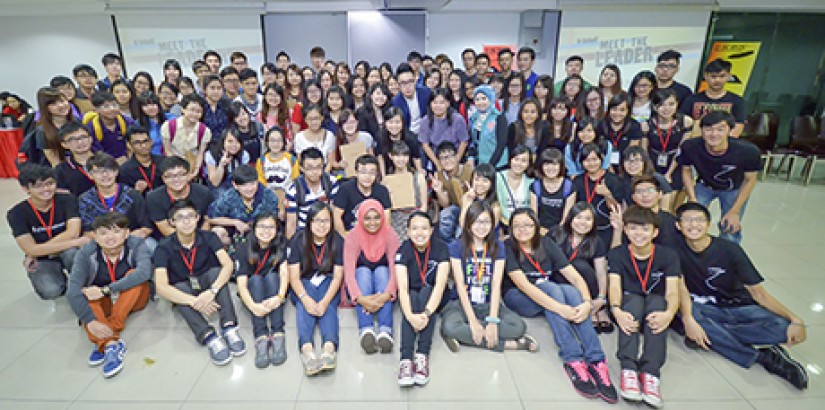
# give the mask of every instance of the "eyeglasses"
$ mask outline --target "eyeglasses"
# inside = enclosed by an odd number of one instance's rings
[[[185,214],[179,214],[172,219],[176,222],[183,222],[195,220],[199,217],[197,213],[189,213]]]
[[[136,146],[140,146],[152,143],[152,140],[148,139],[144,139],[142,140],[135,140],[131,141],[131,145]]]
[[[114,104],[105,104],[101,106],[101,109],[107,110],[118,109],[121,107],[116,103],[112,103]]]
[[[65,142],[72,144],[89,139],[92,137],[88,135],[82,135],[84,136],[70,137],[66,139],[65,138]]]
[[[409,86],[414,84],[415,82],[415,80],[410,79],[412,80],[398,81],[399,85],[404,86]]]
[[[474,225],[484,226],[488,226],[492,225],[492,221],[488,219],[479,219],[473,222]]]
[[[91,173],[97,175],[102,175],[100,176],[107,175],[111,175],[117,172],[117,171],[113,169],[103,168],[96,168],[92,170],[91,169]]]
[[[173,180],[186,178],[189,175],[185,173],[179,173],[175,174],[164,174],[162,177],[165,179]]]

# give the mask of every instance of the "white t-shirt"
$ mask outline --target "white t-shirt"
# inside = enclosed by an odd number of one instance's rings
[[[304,131],[299,132],[294,139],[294,149],[296,156],[300,158],[301,153],[306,149],[311,147],[315,147],[321,150],[324,156],[325,163],[326,162],[329,154],[332,153],[336,146],[335,143],[335,137],[329,130],[325,130],[324,139],[320,142],[310,142],[307,138]]]
[[[412,133],[418,134],[419,132],[422,119],[422,114],[420,111],[417,92],[416,92],[411,100],[404,97],[406,101],[409,108],[410,114],[410,124],[409,128]]]

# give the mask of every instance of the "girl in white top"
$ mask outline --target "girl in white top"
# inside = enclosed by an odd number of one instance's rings
[[[331,162],[328,158],[335,148],[335,138],[332,132],[322,127],[324,116],[320,106],[312,104],[304,108],[303,116],[307,124],[308,128],[296,134],[294,140],[294,152],[298,158],[304,150],[311,147],[316,147],[323,153],[327,172],[329,172],[331,166]]]
[[[182,116],[168,121],[161,126],[161,134],[165,152],[167,156],[177,156],[185,159],[190,163],[191,175],[197,177],[203,165],[205,152],[212,137],[210,129],[200,122],[203,111],[203,104],[200,98],[195,93],[183,97],[181,102]]]

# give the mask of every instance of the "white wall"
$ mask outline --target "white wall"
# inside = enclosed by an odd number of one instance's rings
[[[77,15],[71,16],[0,17],[0,57],[0,90],[7,90],[19,94],[31,104],[36,107],[36,90],[46,85],[53,76],[60,74],[71,77],[71,70],[77,63],[87,63],[94,67],[100,76],[106,75],[100,62],[102,55],[108,52],[118,52],[110,16],[106,15]]]
[[[347,46],[347,18],[346,13],[318,13],[296,14],[291,13],[287,14],[267,14],[263,19],[267,60],[274,62],[277,53],[282,50],[286,51],[291,57],[292,61],[300,66],[310,66],[309,50],[315,46],[320,46],[325,49],[327,59],[338,61],[346,61],[348,53]]]
[[[480,52],[484,44],[499,45],[506,45],[511,44],[517,47],[518,39],[520,16],[519,12],[429,12],[427,44],[426,48],[427,54],[434,56],[439,53],[446,53],[457,68],[463,68],[461,57],[461,52],[466,48],[472,48]]]

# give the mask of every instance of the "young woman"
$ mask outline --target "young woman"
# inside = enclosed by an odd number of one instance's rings
[[[205,99],[203,121],[212,132],[213,135],[220,136],[229,127],[230,121],[228,117],[229,103],[230,101],[225,97],[223,84],[220,78],[215,75],[208,75],[204,81],[204,93]]]
[[[452,60],[445,58],[438,63],[438,68],[440,72],[441,83],[438,88],[445,88],[449,89],[449,78],[450,74],[454,72],[454,66]]]
[[[540,75],[536,81],[533,91],[533,97],[539,102],[540,112],[542,115],[542,120],[548,120],[551,104],[550,104],[553,99],[553,79],[550,75]]]
[[[352,75],[350,68],[346,62],[340,62],[336,65],[335,78],[335,84],[343,90],[348,90],[350,86]]]
[[[228,114],[228,118],[230,122],[228,129],[233,134],[241,141],[244,150],[249,154],[250,162],[254,162],[259,159],[263,150],[261,144],[264,134],[264,128],[262,124],[254,120],[252,114],[246,105],[240,101],[234,101],[229,105]]]
[[[441,333],[449,349],[454,352],[458,352],[460,344],[480,347],[498,351],[509,350],[527,350],[535,352],[539,347],[535,339],[525,333],[526,325],[520,317],[501,304],[501,288],[505,265],[505,248],[495,235],[493,210],[484,202],[478,201],[469,206],[461,238],[449,245],[450,261],[458,300],[453,300],[444,308]]]
[[[420,156],[420,144],[417,139],[405,128],[403,112],[397,107],[390,107],[384,113],[384,123],[381,131],[376,150],[376,155],[378,156],[381,174],[386,174],[392,165],[389,155],[393,143],[397,141],[403,142],[409,147],[413,165],[418,170],[423,170],[422,163]]]
[[[465,78],[463,77],[462,88],[464,91],[464,107],[460,111],[465,118],[469,118],[477,109],[474,104],[475,104],[474,98],[476,90],[482,83],[477,77],[469,77]],[[498,104],[497,96],[494,89],[493,91],[492,99],[490,99],[492,105],[495,106]]]
[[[348,104],[349,108],[356,111],[365,105],[366,101],[366,80],[362,77],[357,76],[352,78],[349,84],[349,88],[347,90],[349,95]]]
[[[448,246],[434,236],[433,222],[427,213],[416,211],[408,218],[407,231],[408,239],[402,243],[396,256],[395,271],[397,283],[397,299],[402,313],[401,336],[401,358],[398,380],[400,386],[425,385],[429,380],[429,357],[435,325],[434,314],[441,305],[450,273]],[[417,338],[417,350],[415,344]]]
[[[304,79],[302,75],[301,70],[296,64],[290,64],[287,68],[287,73],[285,90],[287,107],[291,112],[295,106],[305,98],[304,91],[305,90]]]
[[[398,82],[397,78],[395,76],[391,76],[385,81],[386,85],[390,92],[391,98],[399,94],[400,89],[400,85]]]
[[[600,147],[592,143],[583,145],[580,157],[585,173],[574,178],[573,183],[577,201],[585,201],[594,207],[598,233],[603,242],[608,245],[612,243],[614,232],[610,223],[610,213],[619,209],[619,204],[626,198],[625,187],[620,177],[613,173],[603,169],[604,156]]]
[[[332,73],[326,70],[322,70],[318,73],[317,78],[322,90],[326,94],[329,90],[335,83],[334,77]]]
[[[565,147],[573,138],[573,116],[574,106],[563,97],[552,98],[549,104],[547,112],[548,124],[549,122],[550,141],[548,145],[563,151]]]
[[[693,122],[690,117],[678,112],[678,101],[675,91],[668,89],[658,89],[653,94],[651,100],[653,107],[653,114],[648,122],[648,132],[641,145],[646,146],[650,157],[657,172],[663,175],[676,193],[672,199],[673,207],[664,209],[674,209],[684,201],[682,191],[684,186],[681,173],[676,158],[679,148],[690,132]]]
[[[314,71],[312,67],[308,66],[305,66],[299,70],[304,82],[310,81],[311,80],[316,79],[316,76]]]
[[[435,68],[431,69],[425,73],[424,80],[424,86],[428,88],[433,91],[440,86],[441,82],[441,74],[439,70]]]
[[[187,95],[193,94],[196,92],[193,80],[186,76],[180,77],[179,88],[181,98]]]
[[[574,105],[579,103],[580,97],[583,90],[583,79],[579,75],[575,74],[568,77],[563,81],[561,89],[561,95],[558,97],[566,98],[569,103]]]
[[[40,115],[36,128],[26,136],[20,150],[20,156],[24,156],[26,161],[48,166],[55,167],[64,160],[67,150],[61,143],[58,133],[59,128],[67,123],[75,120],[72,113],[70,103],[62,93],[53,87],[41,87],[37,93],[38,108]]]
[[[631,146],[626,149],[623,154],[621,172],[619,173],[625,185],[625,190],[626,196],[622,199],[628,204],[633,204],[632,195],[632,183],[633,179],[644,176],[654,177],[662,189],[662,199],[660,205],[662,209],[670,209],[670,201],[672,197],[673,190],[670,184],[663,175],[657,172],[650,158],[644,148],[640,146]]]
[[[238,247],[235,256],[238,265],[236,280],[239,296],[251,314],[253,333],[255,340],[255,366],[259,368],[268,367],[270,363],[275,366],[283,364],[287,358],[284,325],[284,313],[289,277],[285,260],[285,237],[278,228],[277,216],[270,212],[262,212],[252,221],[252,228],[245,243]]]
[[[412,173],[412,184],[409,188],[414,192],[415,206],[411,208],[397,208],[392,210],[391,215],[391,225],[400,240],[407,240],[406,233],[407,220],[412,213],[418,211],[427,212],[428,208],[428,187],[424,172],[415,169],[411,162],[411,155],[409,146],[401,141],[395,141],[390,150],[389,156],[392,166],[388,167],[386,175],[405,174]]]
[[[596,120],[591,117],[586,116],[579,119],[576,124],[576,131],[575,136],[570,143],[567,144],[564,151],[565,157],[565,166],[568,177],[572,178],[585,172],[582,166],[582,148],[585,144],[592,143],[596,144],[601,150],[606,159],[603,164],[603,169],[610,169],[610,164],[609,159],[612,152],[612,146],[596,133]]]
[[[492,209],[494,216],[494,228],[498,228],[501,218],[501,207],[497,199],[496,186],[496,171],[494,167],[486,162],[478,165],[473,171],[470,184],[467,190],[462,197],[461,202],[461,207],[459,215],[459,225],[463,226],[467,211],[474,202],[480,201],[484,202]]]
[[[651,97],[657,88],[657,81],[655,75],[650,71],[645,70],[636,74],[632,81],[628,92],[631,103],[631,117],[640,124],[643,132],[647,134],[648,128],[648,121],[651,117],[652,113]]]
[[[596,131],[599,137],[610,143],[611,151],[609,158],[611,166],[618,167],[621,161],[621,155],[627,147],[631,146],[640,145],[643,135],[639,123],[633,120],[630,114],[630,108],[631,104],[628,95],[623,92],[612,97],[607,106],[607,114],[603,121],[598,124]]]
[[[590,318],[593,303],[587,283],[553,240],[549,237],[541,234],[535,213],[528,209],[519,209],[513,214],[512,221],[514,229],[512,237],[507,241],[507,275],[504,281],[504,303],[520,316],[533,317],[543,314],[551,328],[563,363],[563,368],[573,384],[575,390],[586,397],[599,396],[611,403],[617,402],[617,393],[611,382],[605,356]],[[559,272],[567,284],[560,284],[553,280],[560,275],[554,273]]]
[[[373,67],[369,69],[366,78],[366,85],[368,89],[372,89],[376,84],[383,84],[383,82],[380,69],[377,67]]]
[[[446,87],[449,91],[449,98],[448,98],[451,107],[462,115],[466,122],[466,109],[468,104],[466,102],[467,99],[462,80],[460,71],[454,70],[448,74],[446,78]]]
[[[120,79],[113,82],[110,90],[119,106],[121,115],[130,119],[135,119],[139,117],[139,110],[137,102],[136,94],[132,88],[126,80]]]
[[[319,201],[309,207],[306,217],[306,228],[295,234],[289,247],[287,258],[292,300],[296,308],[296,325],[305,375],[311,376],[325,370],[333,370],[336,366],[336,352],[339,340],[338,306],[340,301],[340,288],[343,278],[343,240],[332,228],[332,212],[327,203]],[[314,328],[318,325],[322,339],[322,352],[319,357],[315,351],[313,341]]]
[[[448,89],[438,88],[430,95],[426,116],[422,121],[418,136],[423,151],[426,156],[425,168],[434,171],[439,171],[443,169],[434,150],[443,142],[448,141],[457,147],[457,158],[462,158],[467,148],[469,138],[466,124],[462,116],[450,106]]]
[[[502,112],[506,117],[509,125],[517,120],[519,115],[522,102],[524,100],[525,88],[525,84],[523,76],[519,73],[513,73],[512,77],[506,82],[505,87],[502,93],[502,98],[503,102],[502,107]]]
[[[336,135],[336,148],[333,163],[331,167],[334,173],[336,170],[339,174],[343,175],[348,165],[346,161],[341,157],[340,147],[352,143],[359,142],[363,143],[367,154],[374,155],[374,150],[375,142],[371,135],[367,132],[358,130],[359,122],[359,118],[354,112],[349,109],[343,109],[339,117],[339,122]]]
[[[154,93],[144,93],[138,97],[138,102],[140,113],[138,119],[138,123],[149,130],[149,135],[152,141],[152,147],[151,151],[152,155],[162,155],[163,149],[163,142],[160,130],[161,125],[166,121],[166,117],[159,99]]]
[[[206,164],[208,181],[213,189],[213,195],[216,199],[222,191],[232,188],[232,175],[234,171],[238,166],[249,164],[251,160],[248,152],[243,148],[243,144],[239,137],[238,138],[232,130],[226,131],[223,137],[213,142],[204,157],[204,163]]]
[[[375,139],[379,138],[384,121],[383,113],[385,109],[389,107],[390,101],[390,93],[388,88],[384,84],[371,85],[366,97],[366,102],[364,106],[358,110],[357,115],[359,119],[359,130],[367,132]]]
[[[497,172],[496,179],[496,193],[501,205],[501,220],[505,234],[509,233],[510,219],[511,214],[518,208],[529,208],[531,204],[530,188],[534,180],[526,174],[532,163],[531,152],[525,145],[517,145],[510,153],[509,166],[507,170]]]
[[[377,200],[367,199],[360,204],[357,210],[357,221],[354,227],[348,234],[344,246],[344,275],[349,295],[357,305],[355,309],[357,314],[361,348],[369,355],[377,352],[390,353],[393,347],[393,304],[396,292],[395,265],[395,255],[399,246],[399,240],[386,220],[383,206]],[[376,319],[378,324],[378,332],[374,331]]]
[[[131,84],[135,92],[135,96],[139,97],[145,93],[149,92],[154,94],[156,90],[152,76],[148,72],[144,71],[138,71],[131,80]]]
[[[605,106],[607,103],[605,102],[602,90],[597,88],[591,88],[581,94],[577,103],[578,105],[576,112],[577,119],[585,116],[590,116],[600,122],[605,116]]]
[[[393,69],[390,63],[386,62],[383,62],[379,67],[382,82],[386,84],[393,75]]]
[[[158,87],[158,95],[163,111],[169,114],[173,118],[179,117],[181,114],[181,108],[178,102],[180,92],[177,86],[168,82],[162,82]]]
[[[607,315],[607,261],[606,257],[609,245],[599,238],[595,220],[595,209],[585,201],[580,201],[573,205],[562,224],[552,229],[550,235],[586,283],[589,293],[592,303],[590,314],[593,325],[598,333],[611,333],[614,328]],[[555,278],[557,283],[568,283],[560,278]]]
[[[277,125],[285,134],[284,135],[286,142],[285,150],[289,151],[292,147],[292,139],[290,118],[285,95],[284,88],[274,83],[265,86],[261,110],[256,116],[256,121],[263,125],[264,129],[268,130]]]
[[[603,67],[600,73],[598,87],[603,92],[603,104],[606,106],[613,96],[617,95],[623,92],[621,85],[621,75],[619,67],[613,64],[608,64]]]
[[[549,229],[560,224],[571,208],[575,200],[573,195],[572,182],[565,177],[564,157],[561,151],[552,147],[541,152],[535,166],[536,179],[531,186],[530,191],[531,196],[530,200],[531,208],[538,215],[542,234],[546,234]]]
[[[356,63],[354,69],[355,73],[355,77],[357,77],[362,79],[366,79],[369,71],[371,70],[370,64],[366,60],[361,60]]]
[[[300,132],[307,129],[308,125],[305,120],[304,115],[304,108],[310,105],[315,105],[319,107],[323,107],[325,103],[324,94],[320,84],[315,80],[310,80],[305,83],[303,94],[303,100],[295,105],[292,109],[290,118],[292,135],[295,136]]]
[[[507,149],[507,130],[508,124],[506,119],[494,105],[495,97],[493,89],[485,84],[476,88],[473,98],[476,110],[469,118],[469,124],[471,136],[471,146],[476,146],[477,158],[476,163],[489,163],[494,165],[497,169],[505,166],[508,158]]]
[[[301,152],[307,148],[312,147],[316,147],[322,151],[326,165],[327,173],[330,169],[332,163],[328,159],[335,149],[335,137],[333,133],[321,126],[324,120],[323,111],[319,105],[311,104],[303,108],[303,117],[307,123],[308,127],[304,130],[297,133],[294,139],[294,148],[296,156],[300,157]]]
[[[326,93],[324,107],[326,114],[325,119],[322,126],[334,134],[337,133],[339,118],[342,111],[344,109],[346,96],[344,90],[340,87],[336,85],[329,88]]]
[[[522,101],[517,120],[509,125],[508,132],[509,150],[512,151],[517,145],[525,145],[530,151],[531,157],[533,158],[552,144],[549,124],[541,118],[541,112],[540,103],[536,99],[532,97]]]
[[[275,125],[266,132],[264,140],[266,152],[256,163],[259,180],[263,185],[272,190],[285,192],[289,186],[299,175],[299,169],[295,165],[296,161],[292,154],[286,150],[286,142],[283,129]],[[283,205],[279,203],[279,208],[283,209]],[[285,217],[285,215],[279,215],[279,217]]]
[[[172,84],[178,87],[180,78],[183,76],[182,70],[180,64],[177,60],[173,59],[167,59],[164,63],[163,67],[164,77],[164,82]]]
[[[180,117],[165,122],[161,127],[161,134],[163,138],[164,152],[166,156],[176,156],[186,159],[190,165],[190,178],[196,178],[200,176],[206,151],[212,136],[211,132],[207,126],[201,122],[203,111],[202,99],[196,95],[191,94],[183,97],[181,103],[182,113]]]

